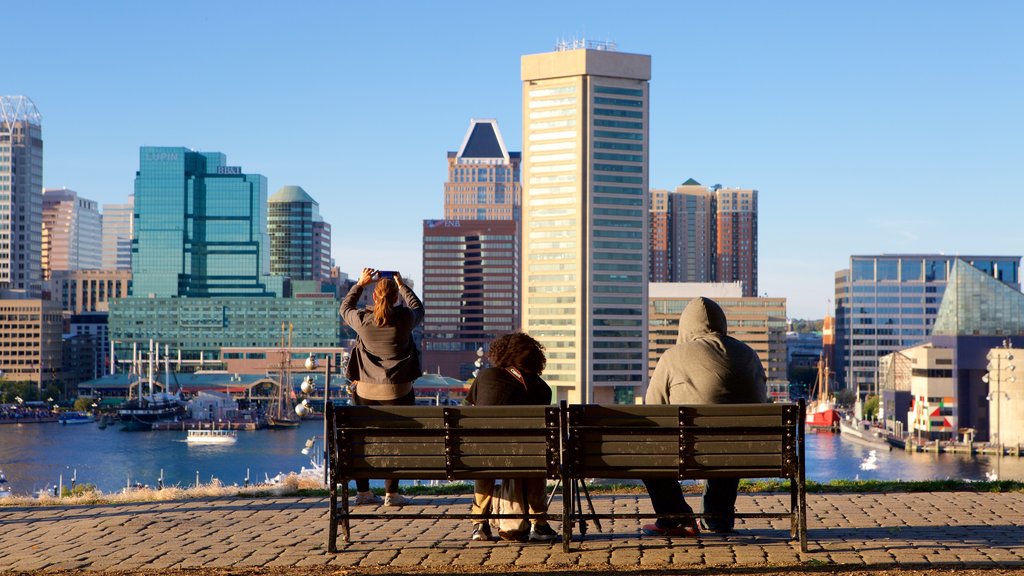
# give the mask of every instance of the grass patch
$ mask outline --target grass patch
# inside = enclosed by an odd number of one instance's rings
[[[301,478],[292,474],[276,485],[259,485],[247,487],[225,486],[218,481],[197,487],[153,489],[145,488],[106,494],[92,487],[77,486],[74,492],[66,491],[65,497],[44,496],[40,498],[13,497],[0,500],[0,506],[32,506],[87,505],[152,502],[206,498],[263,498],[287,496],[324,498],[329,496],[328,490],[315,479]],[[975,482],[955,480],[912,481],[846,480],[835,480],[825,483],[807,481],[807,493],[819,494],[875,493],[888,492],[910,493],[917,492],[967,492],[990,493],[1024,492],[1024,482],[1015,481]],[[473,493],[473,483],[454,482],[437,485],[420,485],[402,486],[402,493],[413,496],[469,495]],[[789,481],[769,480],[741,480],[739,491],[749,493],[789,492]],[[588,490],[593,493],[647,494],[642,483],[587,483]],[[689,483],[683,486],[686,493],[699,493],[703,487],[698,483]],[[374,493],[384,495],[383,488],[373,488]]]

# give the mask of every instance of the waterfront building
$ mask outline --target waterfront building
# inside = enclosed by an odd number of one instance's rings
[[[519,250],[518,223],[512,220],[425,220],[423,226],[423,299],[425,307],[423,330],[422,365],[424,370],[465,380],[473,376],[478,355],[496,337],[516,330],[519,326]]]
[[[153,298],[168,297],[279,297],[283,295],[283,278],[269,276],[270,265],[266,210],[267,203],[266,180],[263,175],[243,173],[241,167],[227,165],[226,155],[218,152],[196,152],[180,147],[147,147],[140,147],[140,167],[135,179],[135,232],[132,247],[133,296]]]
[[[272,275],[289,277],[293,280],[307,280],[326,281],[331,277],[331,226],[319,215],[319,204],[299,186],[284,186],[268,199],[268,229],[271,253],[270,270]]]
[[[71,315],[68,321],[68,331],[66,338],[81,339],[81,345],[77,346],[76,356],[70,363],[81,367],[80,372],[81,379],[69,378],[70,382],[75,383],[88,379],[101,377],[110,370],[110,346],[108,316],[107,312],[88,311]],[[64,362],[67,368],[69,362]],[[66,373],[72,371],[66,368]]]
[[[266,209],[266,179],[261,175],[243,173],[241,167],[227,165],[222,153],[201,153],[174,147],[143,147],[140,151],[140,169],[136,177],[135,200],[136,221],[132,260],[132,285],[130,297],[110,301],[109,336],[116,344],[117,364],[130,357],[132,345],[146,350],[151,339],[191,369],[206,361],[219,359],[222,346],[270,347],[289,341],[295,346],[326,347],[338,346],[340,323],[336,297],[317,288],[301,288],[303,297],[288,297],[284,277],[268,275],[270,264]]]
[[[729,335],[747,344],[757,353],[765,371],[770,398],[775,401],[789,401],[788,380],[786,370],[786,298],[760,298],[743,296],[742,282],[728,283],[651,283],[649,289],[649,303],[648,370],[652,374],[662,354],[677,343],[680,317],[687,304],[693,299],[702,296],[712,299],[721,306],[727,317]]]
[[[102,208],[102,257],[101,268],[111,270],[131,270],[131,250],[134,226],[134,194],[128,196],[128,202],[124,204],[104,204]]]
[[[851,255],[849,268],[837,272],[835,289],[836,339],[834,364],[839,385],[855,389],[862,396],[878,393],[878,359],[892,352],[923,343],[932,331],[954,262],[958,259],[993,277],[1015,290],[1019,289],[1019,274],[1020,256],[949,256],[938,254]]]
[[[953,368],[954,362],[954,349],[937,347],[930,343],[920,345],[903,350],[898,353],[910,360],[910,401],[906,416],[907,432],[917,438],[924,440],[953,440],[957,438],[958,425],[957,394]],[[885,413],[879,415],[885,421]]]
[[[60,308],[50,300],[21,298],[17,299],[0,299],[0,372],[5,380],[35,382],[40,391],[47,385],[59,381],[62,362],[62,333],[63,321]]]
[[[520,220],[522,188],[520,178],[521,152],[508,152],[496,120],[492,119],[472,119],[459,150],[447,152],[448,178],[444,185],[444,220]]]
[[[986,354],[987,364],[987,374],[982,377],[989,391],[984,398],[988,414],[987,438],[994,444],[1001,447],[1006,446],[1020,448],[1024,443],[1024,377],[1016,373],[1016,366],[1020,365],[1024,366],[1024,348],[1016,347],[1009,338],[1001,345],[992,349]]]
[[[739,281],[743,283],[744,296],[753,297],[758,295],[757,252],[757,233],[758,223],[757,190],[728,188],[720,188],[715,191],[716,245],[716,261],[714,277],[719,282]]]
[[[44,189],[43,194],[42,256],[42,268],[44,280],[50,279],[53,271],[60,270],[99,269],[102,261],[101,246],[102,227],[98,205],[95,201],[80,197],[75,191],[64,188],[57,189]]]
[[[41,291],[42,278],[41,265],[43,162],[43,142],[41,132],[41,115],[31,100],[24,96],[0,96],[0,298],[18,295],[24,297],[38,297]]]
[[[544,378],[555,390],[555,400],[590,403],[634,403],[644,396],[647,380],[647,287],[649,108],[650,55],[618,53],[611,44],[576,43],[561,46],[554,52],[522,56],[521,65],[523,88],[523,184],[522,327],[546,347],[548,360]]]

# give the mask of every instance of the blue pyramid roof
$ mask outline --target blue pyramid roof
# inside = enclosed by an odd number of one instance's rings
[[[508,158],[496,121],[492,120],[482,120],[472,119],[471,125],[458,155],[462,158]]]

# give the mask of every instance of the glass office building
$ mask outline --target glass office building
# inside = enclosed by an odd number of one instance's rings
[[[862,396],[876,393],[878,386],[878,361],[880,357],[924,342],[931,334],[954,262],[959,259],[1018,291],[1020,256],[949,256],[938,254],[904,254],[900,255],[866,255],[850,256],[850,267],[836,273],[836,342],[834,364],[838,384],[857,390]]]
[[[271,250],[270,272],[276,276],[286,276],[294,280],[311,280],[326,281],[330,278],[331,262],[331,227],[320,216],[318,203],[299,186],[284,186],[270,197],[268,205],[268,228]]]
[[[241,167],[227,165],[225,154],[214,152],[196,152],[180,147],[141,147],[140,166],[135,183],[135,228],[132,246],[133,295],[145,297],[282,296],[281,280],[270,278],[269,242],[267,234],[267,184],[264,175],[243,173]]]

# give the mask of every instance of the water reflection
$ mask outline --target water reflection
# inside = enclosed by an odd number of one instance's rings
[[[307,438],[322,433],[322,423],[306,420],[299,429],[285,430],[239,431],[237,444],[229,445],[195,445],[184,442],[185,432],[122,432],[113,426],[101,431],[96,425],[64,426],[57,424],[0,425],[0,470],[4,471],[15,494],[27,494],[56,484],[62,474],[66,485],[76,469],[78,483],[94,484],[105,492],[118,491],[130,482],[155,486],[163,469],[165,485],[186,486],[195,482],[197,470],[202,483],[217,478],[226,484],[243,484],[248,469],[253,482],[286,471],[297,471],[310,460],[299,452]],[[842,440],[838,434],[822,433],[807,435],[807,475],[810,480],[823,482],[835,479],[919,480],[952,479],[984,480],[986,473],[997,470],[996,457],[877,451],[873,469],[862,470],[860,465],[869,455],[871,448]],[[1004,480],[1024,480],[1024,458],[1005,457],[998,467]]]

